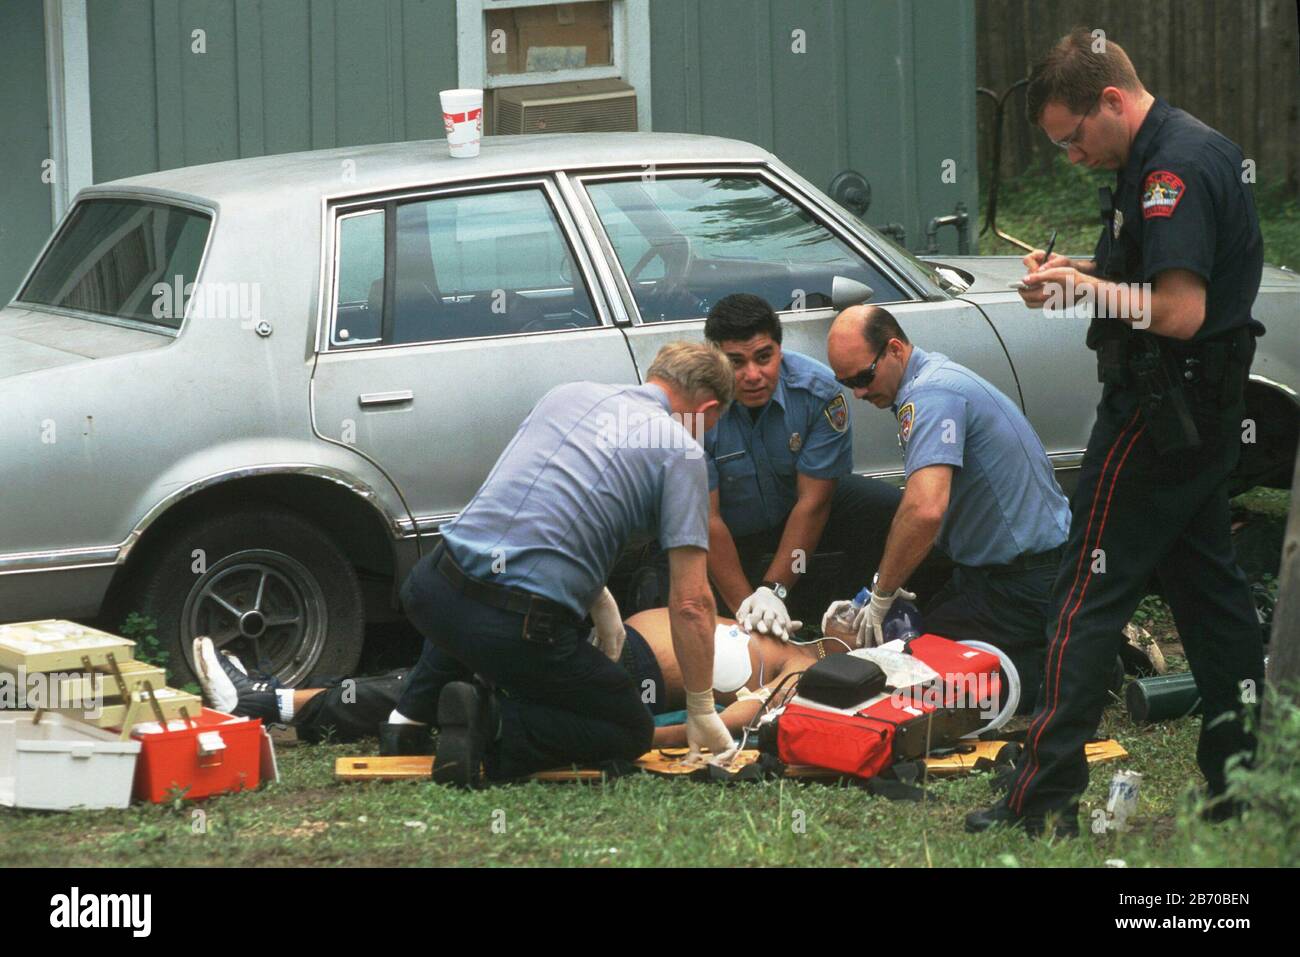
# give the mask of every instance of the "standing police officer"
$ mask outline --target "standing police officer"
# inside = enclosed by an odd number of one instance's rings
[[[787,597],[819,546],[847,553],[846,582],[855,581],[863,568],[875,565],[901,494],[893,485],[853,474],[850,409],[829,368],[810,357],[782,349],[780,319],[761,297],[740,293],[720,299],[710,311],[704,330],[706,338],[725,353],[735,372],[736,401],[705,439],[711,507],[709,573],[723,600],[747,629],[788,639],[800,626],[787,609]],[[772,554],[756,588],[745,568]],[[798,614],[817,611],[803,602]]]
[[[712,696],[715,607],[707,579],[708,505],[704,451],[687,427],[702,435],[731,401],[734,380],[725,358],[703,343],[674,343],[661,348],[641,387],[574,382],[549,391],[526,419],[475,496],[457,518],[442,528],[442,544],[413,568],[402,590],[403,609],[425,638],[424,650],[406,682],[389,725],[439,725],[434,780],[463,786],[477,784],[481,764],[489,780],[507,780],[549,767],[638,757],[652,745],[653,721],[631,676],[616,663],[618,647],[588,645],[582,620],[590,608],[620,631],[617,609],[600,608],[610,602],[604,583],[627,540],[634,534],[656,535],[669,557],[671,635],[687,693],[687,738],[693,752],[707,747],[717,759],[734,747],[714,709]]]
[[[1007,800],[967,817],[967,830],[979,831],[1001,822],[1041,832],[1048,814],[1058,815],[1057,833],[1077,833],[1077,799],[1089,783],[1083,745],[1097,729],[1121,630],[1143,596],[1152,571],[1158,574],[1204,703],[1197,759],[1213,798],[1225,790],[1224,762],[1231,754],[1253,751],[1254,741],[1242,723],[1241,704],[1264,679],[1261,634],[1246,580],[1233,559],[1227,487],[1240,453],[1244,387],[1260,326],[1250,315],[1262,272],[1262,242],[1251,191],[1242,181],[1242,151],[1221,134],[1147,92],[1120,46],[1079,29],[1063,38],[1034,70],[1027,94],[1028,115],[1076,163],[1118,170],[1115,190],[1104,191],[1102,234],[1091,262],[1032,252],[1021,296],[1029,307],[1090,299],[1096,304],[1087,344],[1097,351],[1103,393],[1073,498],[1070,536],[1054,587],[1045,681],[1016,780]],[[1211,817],[1235,810],[1216,801]]]
[[[982,640],[1003,649],[1020,675],[1026,712],[1032,708],[1042,673],[1045,625],[1051,586],[1068,528],[1069,510],[1043,446],[1019,407],[982,377],[938,352],[928,353],[910,343],[894,316],[879,306],[854,306],[839,314],[828,335],[828,357],[840,383],[879,408],[890,408],[896,416],[906,478],[902,499],[881,557],[871,583],[872,598],[855,617],[859,646],[882,643],[881,625],[897,597],[914,598],[903,587],[934,546],[950,556],[955,566],[951,580],[922,610],[924,630],[959,640]],[[850,602],[832,603],[823,618],[822,631]]]

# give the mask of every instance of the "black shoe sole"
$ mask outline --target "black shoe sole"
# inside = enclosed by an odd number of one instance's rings
[[[468,788],[479,786],[481,782],[481,768],[486,739],[484,690],[468,682],[452,682],[443,687],[439,695],[438,710],[439,731],[432,780],[436,783]]]

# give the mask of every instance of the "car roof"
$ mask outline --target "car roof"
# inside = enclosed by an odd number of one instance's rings
[[[451,159],[444,140],[408,141],[262,156],[166,170],[98,184],[82,191],[80,195],[127,190],[161,192],[216,205],[243,200],[275,198],[275,206],[289,200],[318,202],[323,198],[336,198],[398,188],[548,170],[690,162],[762,162],[774,159],[765,150],[743,141],[702,135],[673,133],[557,133],[483,137],[480,156],[470,159]]]

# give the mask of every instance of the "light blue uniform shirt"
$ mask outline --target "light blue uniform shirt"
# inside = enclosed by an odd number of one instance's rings
[[[797,498],[797,473],[821,479],[837,479],[852,471],[851,421],[846,401],[828,366],[802,354],[784,350],[774,394],[755,421],[748,408],[735,401],[714,429],[705,434],[704,446],[708,456],[708,487],[719,491],[721,516],[733,536],[752,534],[784,524]]]
[[[624,545],[635,535],[656,536],[663,547],[708,547],[708,493],[703,448],[670,412],[667,394],[656,385],[624,386],[579,382],[556,386],[539,401],[494,466],[488,478],[460,515],[441,529],[447,549],[467,575],[486,582],[508,586],[546,597],[583,617],[605,583]]]
[[[1023,554],[1034,554],[1055,548],[1066,540],[1070,517],[1068,503],[1056,481],[1052,467],[1039,438],[1017,405],[984,379],[941,354],[913,347],[894,406],[907,476],[924,467],[939,464],[955,465],[949,504],[935,544],[957,563],[970,566],[1006,564]]]

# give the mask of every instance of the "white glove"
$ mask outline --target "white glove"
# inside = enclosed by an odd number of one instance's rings
[[[900,588],[887,595],[873,593],[869,602],[864,605],[854,623],[854,627],[857,633],[857,647],[879,646],[884,643],[882,625],[895,600],[900,597],[913,602],[917,595]]]
[[[686,731],[689,750],[685,760],[689,762],[702,760],[701,749],[706,748],[711,752],[708,762],[725,766],[738,750],[730,733],[715,710],[712,688],[699,692],[686,691],[687,716]]]
[[[742,602],[737,611],[737,620],[746,631],[751,633],[755,632],[776,637],[787,642],[802,626],[802,622],[791,620],[785,605],[772,589],[761,585],[755,592]]]
[[[589,610],[594,626],[597,647],[612,661],[617,662],[620,658],[626,637],[626,633],[616,601],[608,589],[604,588],[593,603]]]
[[[853,610],[855,623],[860,610],[854,607],[852,600],[842,600],[831,603],[828,607],[821,620],[821,630],[824,636],[830,634],[829,627],[833,619],[839,616],[845,610]]]

